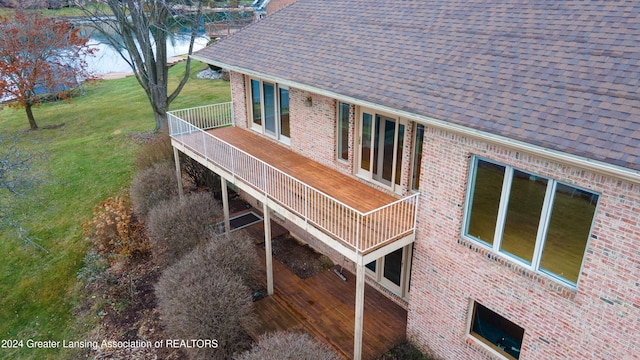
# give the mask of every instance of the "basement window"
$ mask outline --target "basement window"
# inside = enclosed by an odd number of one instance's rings
[[[470,328],[470,335],[478,340],[483,344],[508,359],[519,359],[524,333],[524,329],[482,305],[478,303],[474,302]]]

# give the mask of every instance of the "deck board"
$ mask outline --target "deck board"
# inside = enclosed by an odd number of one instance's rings
[[[213,135],[271,165],[282,171],[362,212],[368,212],[397,200],[397,198],[353,178],[296,153],[283,146],[250,131],[241,129],[237,127],[226,127],[207,131]]]
[[[275,331],[287,330],[307,333],[331,345],[346,359],[352,358],[353,353],[355,314],[355,275],[345,271],[346,281],[341,280],[333,271],[328,270],[306,279],[301,279],[278,260],[273,259],[275,294],[254,302],[254,310],[259,321],[247,330],[253,338],[257,339],[263,334]],[[363,340],[363,359],[376,359],[393,347],[405,340],[407,311],[370,286],[365,285],[365,294]],[[264,266],[264,249],[258,248]]]

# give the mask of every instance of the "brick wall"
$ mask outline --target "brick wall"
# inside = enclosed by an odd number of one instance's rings
[[[245,86],[244,75],[238,72],[230,71],[230,76],[231,94],[232,96],[235,124],[237,127],[246,128],[250,127],[249,121],[247,117],[246,89]]]
[[[476,301],[526,329],[520,359],[640,359],[640,280],[640,185],[626,182],[427,127],[423,152],[419,222],[413,258],[407,336],[421,347],[431,349],[435,355],[448,359],[468,359],[493,358],[491,354],[473,340],[466,339],[468,313],[471,299]],[[582,273],[576,291],[526,269],[509,260],[487,255],[491,252],[460,236],[470,158],[475,154],[531,172],[601,193],[592,236],[589,243]]]
[[[419,222],[413,258],[407,336],[422,347],[429,348],[442,358],[463,359],[491,358],[492,354],[466,336],[470,301],[475,300],[525,329],[521,359],[638,359],[640,320],[640,200],[640,186],[471,139],[426,127],[423,152]],[[514,262],[495,256],[477,244],[460,236],[470,158],[474,154],[530,172],[601,193],[593,231],[577,291],[528,270]],[[336,103],[334,99],[292,88],[290,92],[291,116],[291,149],[305,156],[344,173],[353,175],[355,152],[355,116],[353,107],[350,122],[350,137],[349,164],[336,160]],[[247,127],[244,80],[242,75],[231,72],[231,79],[237,127]],[[411,141],[411,122],[406,128],[403,184],[410,183]],[[331,253],[311,239],[303,239],[322,252]],[[313,106],[305,106],[307,97],[311,97]]]

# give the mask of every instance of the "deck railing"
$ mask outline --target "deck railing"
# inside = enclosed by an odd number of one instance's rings
[[[201,156],[206,160],[225,170],[235,177],[250,185],[309,223],[358,251],[364,253],[379,247],[386,243],[410,234],[415,230],[418,194],[409,196],[368,212],[361,212],[333,197],[309,185],[205,131],[207,129],[231,125],[233,121],[232,105],[229,103],[183,110],[168,112],[170,137]]]

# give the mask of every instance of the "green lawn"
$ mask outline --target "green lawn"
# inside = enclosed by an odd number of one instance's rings
[[[74,321],[72,310],[78,299],[74,286],[88,244],[83,240],[81,223],[91,218],[92,208],[102,200],[125,191],[131,181],[134,158],[139,145],[131,140],[131,133],[151,131],[155,123],[147,98],[135,79],[131,77],[125,79],[102,81],[85,86],[85,93],[73,99],[72,103],[61,102],[45,104],[33,112],[41,129],[64,123],[62,127],[26,132],[26,139],[39,139],[29,146],[46,148],[47,160],[37,166],[48,174],[48,181],[34,190],[35,203],[21,204],[19,211],[27,216],[26,226],[32,230],[34,238],[47,252],[25,245],[12,234],[0,233],[0,339],[15,339],[25,341],[24,348],[18,350],[0,349],[0,358],[25,359],[60,358],[68,354],[59,350],[27,349],[25,340],[85,340],[86,336],[71,328]],[[230,100],[229,83],[219,80],[198,80],[193,70],[191,79],[173,105],[174,109],[226,101]],[[17,110],[6,107],[0,111],[0,131],[7,133],[23,131],[29,128],[24,109]],[[172,68],[170,73],[174,82],[184,71],[184,62]],[[198,63],[193,67],[201,70],[205,66]]]

